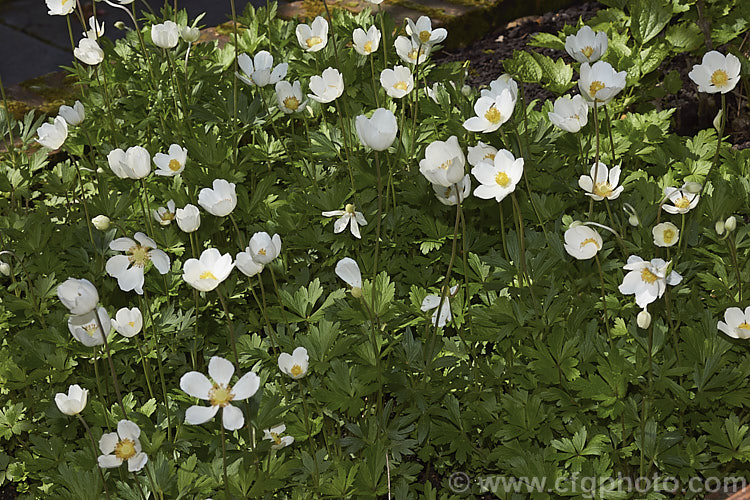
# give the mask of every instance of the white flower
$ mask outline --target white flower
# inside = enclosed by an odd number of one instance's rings
[[[682,214],[686,213],[695,207],[698,203],[700,199],[700,195],[696,193],[692,193],[683,187],[681,188],[665,187],[664,191],[665,199],[670,201],[673,205],[663,204],[662,207],[666,212],[673,214]]]
[[[253,259],[253,256],[250,252],[249,246],[246,251],[240,252],[236,255],[235,262],[235,266],[244,274],[249,277],[255,276],[263,270],[264,266]]]
[[[285,432],[286,428],[284,424],[279,424],[281,425],[264,430],[264,435],[263,439],[267,439],[275,443],[270,447],[273,449],[280,449],[290,445],[294,442],[294,437],[290,436],[281,436],[281,434]]]
[[[443,328],[452,318],[449,299],[455,295],[459,286],[455,284],[450,290],[446,297],[442,301],[442,307],[440,307],[441,299],[441,295],[427,295],[424,299],[421,305],[421,310],[425,312],[435,308],[435,311],[432,315],[432,324]],[[440,312],[439,318],[438,316],[438,312]]]
[[[465,156],[459,144],[456,136],[452,136],[446,141],[442,141],[436,140],[429,144],[425,150],[425,158],[420,161],[420,172],[433,184],[437,184],[444,187],[448,187],[461,181],[465,174]]]
[[[323,71],[322,76],[315,75],[311,77],[309,84],[309,89],[314,93],[307,96],[312,99],[321,103],[329,103],[342,95],[344,88],[343,76],[339,71],[330,67]]]
[[[78,315],[84,314],[92,311],[96,308],[99,301],[98,291],[94,285],[87,279],[81,279],[69,278],[57,287],[57,295],[65,307],[68,308],[71,314]]]
[[[486,144],[479,140],[476,146],[470,146],[468,149],[467,161],[472,166],[477,166],[481,163],[493,163],[498,150],[493,146]]]
[[[595,101],[598,106],[605,105],[619,93],[626,85],[626,71],[616,72],[609,63],[602,61],[598,61],[592,66],[587,63],[582,63],[580,70],[580,76],[578,84],[581,95],[586,99],[588,106],[593,107]]]
[[[195,405],[188,408],[185,414],[185,423],[192,425],[200,425],[212,419],[217,413],[219,408],[223,408],[222,417],[222,426],[229,431],[240,429],[244,423],[244,417],[241,410],[230,403],[234,401],[240,401],[252,397],[258,390],[260,386],[260,378],[253,372],[249,372],[240,378],[233,386],[229,384],[235,370],[232,362],[214,355],[209,362],[208,371],[211,380],[201,373],[196,371],[189,372],[183,375],[180,380],[180,388],[190,396],[209,401],[211,406],[206,407]]]
[[[640,226],[640,221],[637,213],[635,209],[628,203],[623,203],[623,210],[628,216],[628,222],[631,226],[636,227]]]
[[[381,4],[384,1],[382,0],[366,0],[370,3],[377,5]]]
[[[436,184],[432,184],[432,187],[438,200],[443,204],[449,206],[454,206],[459,203],[460,203],[470,195],[471,189],[471,182],[469,174],[466,174],[459,182],[453,185],[446,187]]]
[[[743,310],[737,307],[730,307],[725,312],[724,318],[725,322],[719,321],[717,326],[719,330],[731,337],[738,339],[750,339],[750,307],[745,308],[744,313]]]
[[[231,254],[228,253],[223,255],[216,248],[208,248],[201,253],[200,259],[191,258],[186,261],[183,266],[183,280],[198,290],[205,292],[213,290],[228,277],[234,266]]]
[[[607,49],[608,45],[607,33],[598,31],[594,32],[590,26],[583,26],[576,34],[567,36],[565,44],[565,48],[567,52],[572,58],[581,63],[592,63],[600,59]]]
[[[423,64],[429,56],[431,49],[431,45],[415,43],[410,37],[403,36],[399,36],[394,43],[397,54],[402,60],[404,62],[408,64]]]
[[[364,115],[357,116],[355,120],[355,127],[360,140],[363,145],[377,151],[382,151],[386,150],[391,146],[395,139],[398,131],[398,126],[396,118],[392,111],[384,108],[377,108],[369,119]]]
[[[299,24],[296,28],[296,33],[297,39],[302,49],[308,52],[316,52],[324,48],[327,44],[328,24],[326,20],[321,16],[317,16],[313,21],[310,26],[306,24]]]
[[[6,262],[4,262],[0,261],[0,274],[1,274],[5,276],[10,276],[12,270],[11,269],[10,265]]]
[[[58,408],[63,414],[71,416],[78,414],[85,408],[87,403],[88,391],[87,389],[82,389],[79,385],[75,384],[69,386],[68,393],[57,393],[55,396],[55,402]]]
[[[645,307],[636,317],[636,322],[639,328],[644,329],[649,328],[652,319],[650,314]]]
[[[567,253],[578,260],[585,260],[593,258],[602,247],[603,243],[602,239],[598,232],[588,226],[579,223],[576,225],[571,225],[564,235],[565,242],[564,247]]]
[[[85,110],[83,104],[79,101],[77,99],[72,107],[65,105],[60,106],[58,114],[64,118],[68,125],[74,126],[78,125],[84,121],[85,117]]]
[[[106,216],[101,214],[91,219],[92,223],[97,230],[107,230],[110,226],[110,219]]]
[[[214,216],[221,217],[229,215],[234,209],[237,203],[235,184],[222,179],[215,179],[212,185],[213,189],[209,188],[203,188],[199,193],[198,202],[203,208]]]
[[[593,200],[598,201],[605,199],[613,200],[619,197],[624,188],[622,186],[618,186],[620,174],[620,165],[609,169],[604,163],[600,162],[591,167],[590,176],[584,175],[580,176],[578,184]]]
[[[88,21],[91,29],[85,32],[83,36],[93,39],[97,39],[104,36],[105,30],[104,23],[99,24],[95,16],[90,16]]]
[[[61,116],[57,116],[52,123],[43,123],[37,130],[38,137],[37,142],[51,150],[56,150],[60,148],[67,138],[68,132],[67,121]]]
[[[281,81],[275,84],[276,95],[278,106],[281,111],[286,114],[291,114],[295,112],[301,112],[305,110],[307,101],[302,94],[300,81],[296,80],[291,84],[286,81]]]
[[[288,68],[288,63],[282,63],[273,68],[273,57],[268,51],[262,50],[255,55],[254,59],[245,53],[239,55],[237,61],[242,73],[237,73],[238,78],[248,85],[256,85],[259,87],[263,87],[269,84],[275,84],[285,78]]]
[[[720,92],[724,94],[734,89],[740,79],[741,65],[739,59],[732,54],[723,55],[717,51],[709,51],[703,57],[702,64],[693,66],[693,68],[688,75],[692,81],[698,85],[698,92],[715,93]]]
[[[553,107],[553,111],[548,113],[549,120],[554,126],[571,133],[577,133],[581,128],[587,124],[588,118],[588,106],[584,98],[579,93],[571,98],[569,95],[562,96],[555,101]]]
[[[154,218],[160,225],[165,226],[171,224],[171,221],[175,218],[176,212],[175,202],[173,200],[169,200],[166,207],[159,207],[158,209],[151,211]]]
[[[472,168],[471,172],[480,184],[474,191],[474,196],[483,199],[489,199],[494,197],[498,202],[502,201],[506,196],[514,191],[523,174],[524,159],[520,158],[516,159],[508,150],[502,149],[496,153],[493,163],[481,163],[477,166]]]
[[[125,255],[115,255],[108,260],[105,267],[108,274],[118,280],[118,285],[122,291],[129,291],[134,290],[139,294],[143,294],[144,274],[144,267],[152,261],[159,273],[166,274],[170,268],[170,260],[166,253],[158,249],[156,243],[142,232],[136,232],[134,236],[136,241],[126,237],[118,238],[112,241],[109,246],[111,250],[125,252]]]
[[[144,467],[148,460],[147,456],[142,450],[139,438],[141,432],[138,426],[130,420],[119,420],[117,428],[117,432],[103,434],[100,440],[99,445],[102,455],[98,457],[98,463],[101,468],[112,468],[119,467],[124,461],[128,461],[128,471],[133,472],[139,471]]]
[[[480,93],[481,97],[489,97],[494,99],[502,94],[503,90],[508,90],[511,94],[515,106],[518,96],[518,85],[509,74],[503,74],[489,83],[489,89],[482,89]]]
[[[514,111],[515,102],[509,90],[505,88],[498,97],[480,97],[474,105],[474,110],[477,116],[470,118],[464,122],[463,127],[470,131],[488,133],[496,131],[501,125],[508,121]]]
[[[112,150],[107,157],[109,165],[112,171],[120,178],[140,179],[148,176],[151,171],[151,158],[149,152],[144,148],[140,146],[133,146],[124,151],[119,148]]]
[[[623,283],[618,287],[619,291],[625,295],[634,294],[638,306],[644,308],[664,294],[667,285],[678,285],[683,278],[674,270],[667,275],[667,270],[672,261],[666,262],[662,259],[654,259],[650,261],[645,261],[637,256],[631,255],[623,269],[630,271],[624,278]]]
[[[358,28],[353,31],[353,47],[357,53],[366,56],[374,52],[378,49],[381,38],[381,33],[375,25],[372,25],[366,33],[362,28]]]
[[[305,376],[308,370],[309,362],[309,357],[305,347],[297,347],[291,355],[287,353],[280,353],[278,360],[278,365],[281,371],[295,379],[299,379]]]
[[[663,222],[653,227],[652,232],[655,245],[661,247],[672,247],[679,239],[679,230],[675,225],[670,222]]]
[[[74,48],[74,56],[86,64],[91,65],[96,65],[102,62],[104,58],[104,52],[95,39],[89,38],[82,38],[79,43],[78,47]]]
[[[356,298],[362,297],[362,279],[360,270],[357,263],[353,259],[346,257],[338,262],[335,269],[336,275],[352,287],[351,293]]]
[[[415,24],[410,18],[406,18],[407,23],[406,30],[407,34],[412,37],[412,39],[415,43],[432,46],[443,41],[447,36],[447,30],[443,28],[432,29],[431,21],[429,17],[425,16],[420,16]]]
[[[352,204],[347,204],[344,210],[338,210],[322,212],[322,215],[326,217],[332,217],[341,216],[334,224],[334,233],[338,234],[343,231],[350,224],[351,234],[357,238],[361,238],[359,226],[367,225],[367,222],[362,213],[355,210],[355,206]]]
[[[263,265],[267,265],[280,255],[281,245],[281,240],[279,234],[274,234],[272,238],[267,232],[256,232],[252,237],[246,250],[256,262]]]
[[[97,307],[99,308],[80,315],[71,315],[67,322],[69,330],[72,336],[87,347],[91,347],[104,344],[105,339],[104,336],[109,334],[111,327],[111,323],[110,318],[104,307]],[[96,317],[97,311],[101,322],[101,329]]]
[[[154,174],[162,176],[174,176],[182,173],[185,167],[188,153],[187,149],[182,147],[177,144],[173,144],[169,146],[168,154],[160,153],[156,153],[153,159],[153,163],[158,167]]]
[[[139,308],[135,307],[129,309],[124,307],[118,310],[113,320],[111,321],[112,325],[116,331],[125,337],[130,338],[134,336],[140,332],[143,326],[143,321],[142,314]]]
[[[179,36],[180,34],[178,25],[172,21],[168,20],[163,23],[153,25],[151,29],[151,38],[154,44],[163,49],[170,49],[176,46],[179,40]]]
[[[184,208],[175,210],[175,219],[177,224],[182,231],[188,233],[196,231],[200,226],[200,213],[198,208],[192,204],[188,204]]]
[[[380,81],[387,94],[394,98],[401,98],[408,94],[414,87],[414,79],[410,70],[404,66],[396,66],[392,69],[388,68],[382,70],[380,77]]]
[[[196,27],[184,26],[180,28],[180,37],[185,41],[189,43],[193,43],[197,41],[200,37],[200,30]]]
[[[49,10],[47,15],[67,15],[73,12],[76,6],[76,0],[46,0],[46,4]]]

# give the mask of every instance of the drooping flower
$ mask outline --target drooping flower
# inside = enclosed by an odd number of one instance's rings
[[[299,379],[305,376],[308,370],[309,362],[309,357],[307,351],[304,347],[296,347],[291,355],[287,353],[280,353],[278,360],[278,365],[281,371],[294,379]]]
[[[97,307],[99,300],[98,292],[95,286],[87,279],[81,279],[69,278],[57,287],[57,295],[65,307],[69,309],[70,313],[74,315],[81,315],[92,311]]]
[[[76,0],[46,0],[46,5],[49,10],[47,15],[67,15],[73,12],[76,6]]]
[[[709,51],[703,57],[702,64],[693,66],[693,68],[688,75],[692,81],[698,85],[698,92],[715,93],[720,92],[724,94],[734,89],[740,79],[741,65],[739,59],[730,53],[725,56],[717,51]]]
[[[449,292],[444,299],[439,295],[430,294],[425,297],[421,305],[421,310],[425,312],[434,309],[436,310],[432,315],[432,324],[442,328],[452,319],[450,304],[450,298],[456,295],[458,284],[450,288]],[[440,305],[442,299],[442,306]],[[438,312],[440,313],[438,317]]]
[[[401,98],[407,95],[414,87],[414,79],[410,70],[404,66],[396,66],[392,69],[388,68],[382,70],[380,77],[380,82],[388,95],[394,98]]]
[[[567,253],[578,260],[587,260],[593,258],[602,247],[603,243],[601,236],[592,227],[578,223],[575,225],[571,225],[564,235],[565,242],[564,247]]]
[[[321,103],[329,103],[342,95],[344,88],[344,83],[342,74],[336,69],[329,67],[323,71],[322,76],[315,75],[310,78],[309,88],[313,93],[307,95],[312,99]]]
[[[176,215],[176,208],[174,200],[169,200],[166,207],[160,207],[157,209],[153,210],[152,214],[154,218],[160,225],[165,226],[170,224],[174,219]]]
[[[600,162],[591,166],[590,176],[584,175],[580,176],[578,184],[585,191],[587,196],[589,196],[596,201],[601,201],[605,198],[611,200],[617,199],[624,189],[622,186],[618,186],[620,174],[620,165],[609,169],[604,163]]]
[[[679,230],[675,225],[670,222],[663,222],[653,227],[652,232],[655,245],[661,247],[670,247],[677,243],[679,239]]]
[[[191,204],[188,204],[183,208],[175,210],[175,219],[179,228],[184,232],[188,233],[196,231],[200,226],[200,213],[199,208]]]
[[[282,63],[273,68],[273,57],[268,51],[262,50],[256,54],[254,58],[245,53],[239,55],[237,61],[242,73],[237,73],[238,78],[248,85],[262,87],[270,84],[274,85],[285,78],[288,70],[288,63]]]
[[[95,16],[90,16],[88,21],[89,23],[90,29],[83,34],[83,36],[93,39],[97,39],[104,36],[105,31],[104,22],[100,24],[97,20]]]
[[[86,389],[82,389],[79,385],[75,384],[69,386],[68,393],[57,393],[55,396],[55,402],[60,412],[66,415],[71,416],[78,414],[83,411],[87,404],[88,390]]]
[[[377,108],[369,119],[364,115],[357,116],[355,120],[355,127],[360,140],[363,145],[377,151],[383,151],[388,149],[393,143],[398,132],[398,126],[396,118],[392,111],[384,108]]]
[[[125,252],[125,254],[115,255],[108,260],[105,267],[108,274],[118,280],[118,285],[122,291],[134,291],[139,294],[143,294],[144,272],[147,263],[152,262],[159,273],[166,274],[170,268],[170,260],[166,253],[158,249],[156,243],[142,232],[136,232],[134,236],[135,240],[125,237],[118,238],[112,241],[109,246],[111,250]]]
[[[154,44],[163,49],[170,49],[176,46],[179,40],[179,27],[175,22],[168,20],[163,23],[153,25],[151,29],[151,38]]]
[[[158,153],[154,156],[153,161],[157,168],[154,173],[161,176],[174,176],[180,174],[184,170],[186,163],[188,150],[177,144],[171,144],[168,150],[168,154]]]
[[[85,64],[92,65],[96,65],[102,62],[104,58],[104,52],[95,39],[85,37],[81,39],[78,46],[74,50],[74,56]]]
[[[466,174],[461,181],[453,185],[446,187],[432,183],[432,187],[438,200],[443,204],[449,206],[454,206],[459,203],[460,203],[470,195],[471,189],[471,182],[469,174]]]
[[[514,111],[515,102],[509,90],[505,88],[498,97],[480,97],[474,105],[474,110],[477,116],[472,117],[466,120],[463,125],[467,130],[475,132],[490,133],[496,131],[503,124],[508,121]]]
[[[587,63],[582,63],[580,70],[580,77],[578,83],[581,94],[586,100],[588,105],[592,108],[596,102],[597,107],[605,105],[613,99],[626,85],[626,71],[616,72],[610,64],[604,61],[598,61],[591,66]]]
[[[566,37],[565,48],[567,52],[572,58],[581,63],[593,63],[601,58],[606,51],[608,46],[608,39],[606,33],[598,31],[594,32],[592,28],[588,26],[584,26],[574,35],[570,35]]]
[[[562,96],[555,101],[553,107],[553,111],[548,113],[549,120],[554,126],[571,133],[575,133],[579,132],[581,128],[587,124],[588,120],[588,106],[584,98],[579,93],[571,98],[569,95]]]
[[[111,327],[111,321],[109,315],[104,307],[100,307],[89,312],[79,315],[73,315],[69,316],[67,324],[70,332],[73,337],[87,347],[91,347],[104,344],[105,336],[109,334]],[[98,322],[101,321],[101,328]],[[97,312],[99,321],[97,321]]]
[[[442,42],[447,36],[447,30],[443,28],[432,29],[431,19],[425,15],[418,18],[416,23],[409,18],[407,18],[406,32],[412,39],[415,43],[419,44],[432,46]]]
[[[304,24],[297,25],[296,30],[297,39],[301,48],[307,52],[316,52],[322,49],[327,45],[328,31],[328,23],[323,17],[317,16],[310,25]]]
[[[750,307],[745,308],[744,313],[743,310],[737,307],[730,307],[725,311],[724,318],[725,322],[719,321],[717,326],[719,330],[731,337],[738,339],[750,339]]]
[[[276,95],[278,106],[281,111],[286,114],[291,114],[297,112],[301,112],[305,110],[307,101],[302,92],[299,80],[295,80],[292,85],[286,81],[281,81],[275,84]]]
[[[140,146],[133,146],[124,151],[119,148],[112,150],[107,157],[109,166],[114,173],[120,178],[140,179],[148,176],[151,171],[151,158],[149,152],[144,148]]]
[[[671,205],[664,203],[661,207],[667,212],[673,214],[684,214],[696,207],[700,199],[699,193],[690,192],[686,187],[676,188],[669,186],[664,188],[665,201],[669,201],[673,204]]]
[[[264,435],[263,439],[267,439],[273,442],[271,448],[275,450],[283,448],[290,445],[294,442],[294,437],[290,436],[281,436],[281,434],[285,432],[286,428],[284,424],[279,424],[281,425],[264,430]]]
[[[420,161],[420,172],[433,184],[437,184],[441,186],[448,187],[461,181],[465,174],[465,156],[459,144],[456,136],[452,136],[446,141],[435,140],[427,146],[425,152],[425,158]]]
[[[477,166],[472,168],[471,172],[480,184],[474,191],[474,196],[483,199],[495,198],[497,202],[502,201],[506,196],[514,191],[523,174],[524,158],[515,158],[508,150],[502,149],[496,153],[493,163],[481,163]]]
[[[141,311],[137,306],[130,309],[123,307],[116,312],[115,319],[111,320],[112,325],[116,331],[125,337],[130,338],[134,336],[140,332],[143,326],[143,320]]]
[[[470,165],[474,167],[479,165],[481,163],[493,163],[498,150],[493,146],[486,144],[479,140],[476,146],[469,146],[468,151],[467,160]]]
[[[200,37],[200,29],[196,27],[186,26],[180,27],[180,37],[185,41],[191,44],[196,42]]]
[[[213,290],[228,277],[234,266],[231,254],[228,253],[223,255],[216,248],[208,248],[201,253],[200,259],[191,258],[186,261],[183,266],[183,280],[198,290],[205,292]]]
[[[212,184],[213,188],[204,188],[199,192],[198,201],[203,208],[214,216],[221,217],[229,215],[234,209],[237,203],[235,184],[222,179],[215,179]]]
[[[358,28],[353,31],[353,47],[357,53],[366,56],[374,52],[378,49],[381,38],[381,33],[377,27],[373,25],[365,32],[363,28]]]
[[[83,122],[85,118],[85,110],[83,104],[77,99],[72,107],[65,105],[61,105],[58,112],[59,116],[62,116],[69,126],[76,126]]]
[[[38,137],[37,142],[51,150],[56,150],[60,148],[67,138],[68,132],[68,128],[66,120],[61,116],[57,116],[52,123],[43,123],[37,130]]]
[[[355,206],[352,204],[347,204],[344,210],[338,210],[321,212],[324,217],[340,217],[334,224],[334,233],[338,234],[344,231],[344,230],[350,224],[350,230],[353,236],[357,238],[361,238],[359,227],[367,225],[367,222],[362,213],[355,210]]]
[[[258,263],[263,265],[267,265],[279,256],[281,248],[281,239],[279,235],[275,233],[272,238],[267,232],[256,232],[249,241],[248,249],[254,260]]]
[[[180,380],[180,388],[191,397],[209,401],[210,407],[194,405],[187,409],[185,415],[185,423],[192,425],[200,425],[212,419],[222,407],[222,426],[229,431],[240,429],[244,424],[244,417],[242,411],[230,403],[234,401],[240,401],[252,397],[260,387],[260,378],[253,372],[249,372],[240,378],[233,386],[229,384],[236,369],[231,362],[218,356],[213,356],[209,362],[208,371],[210,379],[200,372],[192,371],[183,375]]]
[[[361,272],[357,263],[352,259],[347,257],[340,260],[337,264],[335,270],[336,275],[343,280],[350,286],[352,287],[351,292],[356,299],[362,297],[362,279]]]
[[[421,65],[426,61],[429,56],[431,49],[431,45],[415,43],[411,37],[400,36],[395,40],[394,44],[397,54],[405,63],[414,65],[417,64]]]
[[[139,471],[144,467],[148,460],[147,456],[142,450],[139,438],[141,432],[138,426],[133,422],[129,420],[119,420],[116,432],[102,434],[99,444],[102,455],[98,457],[98,463],[101,468],[113,468],[118,467],[127,460],[129,472],[135,472]]]
[[[672,263],[657,258],[647,262],[635,255],[631,255],[623,269],[630,271],[624,278],[623,283],[618,287],[619,291],[625,295],[634,294],[638,306],[643,308],[663,296],[667,285],[678,285],[683,277],[673,270],[667,275],[667,270]]]

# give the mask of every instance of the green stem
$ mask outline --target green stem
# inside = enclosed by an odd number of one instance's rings
[[[607,334],[610,346],[610,352],[614,352],[614,344],[613,339],[610,332],[606,300],[605,286],[604,277],[601,264],[598,255],[595,255],[596,262],[599,276],[600,280],[600,286],[604,317],[604,321]]]
[[[162,359],[162,350],[160,345],[154,320],[149,301],[148,294],[144,288],[143,302],[141,307],[146,309],[151,326],[152,333],[152,337],[156,350],[157,364],[164,400],[165,409],[167,421],[167,439],[171,441],[171,419],[169,405],[168,394],[164,374]]]
[[[226,500],[230,500],[231,497],[227,471],[226,445],[226,439],[225,432],[223,424],[221,424],[220,427],[221,436],[222,452],[223,475],[225,490],[225,496]]]
[[[95,460],[98,454],[98,449],[89,427],[83,418],[80,414],[75,414],[79,420],[84,427],[86,433],[91,443],[94,453]],[[100,477],[103,483],[103,486],[106,497],[109,499],[111,498],[106,484],[106,480],[100,467],[96,467],[99,472]]]
[[[604,109],[605,113],[605,117],[607,121],[608,134],[611,148],[611,161],[612,161],[611,165],[614,166],[617,164],[616,157],[616,152],[615,145],[613,139],[611,120],[608,112],[608,108],[605,104]]]
[[[122,411],[123,415],[127,420],[128,417],[127,410],[123,403],[119,387],[119,383],[112,359],[111,353],[107,339],[107,333],[103,327],[101,319],[99,315],[99,311],[95,307],[94,311],[94,315],[100,332],[104,341],[104,345],[107,356],[107,358],[110,369],[114,387],[118,403]]]
[[[154,396],[151,384],[151,375],[150,368],[144,355],[140,341],[136,334],[135,338],[137,346],[140,356],[142,366],[146,380],[146,381],[150,399],[155,399]]]
[[[235,365],[239,368],[239,358],[235,340],[235,333],[233,325],[227,305],[226,301],[221,291],[220,287],[217,287],[216,290],[225,315],[229,330],[231,344],[235,360]]]
[[[319,482],[319,475],[317,463],[317,459],[314,446],[312,432],[311,434],[309,419],[309,414],[305,397],[301,384],[298,384],[303,405],[304,418],[305,422],[305,427],[308,437],[309,444],[313,461],[314,473],[314,477],[313,477],[316,489],[318,488]]]

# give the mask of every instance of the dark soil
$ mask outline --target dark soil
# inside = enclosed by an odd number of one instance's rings
[[[575,25],[580,17],[584,22],[594,17],[597,11],[606,7],[597,2],[586,2],[558,11],[536,16],[528,16],[514,20],[474,43],[463,48],[437,52],[435,58],[437,62],[470,61],[467,83],[476,86],[486,85],[505,72],[503,68],[503,61],[513,55],[514,50],[524,50],[538,52],[553,58],[562,57],[569,62],[574,62],[564,51],[526,46],[533,35],[542,32],[557,34],[566,24]],[[683,84],[682,89],[653,104],[660,109],[675,108],[673,131],[684,136],[694,136],[699,130],[712,127],[713,119],[720,108],[720,95],[698,94],[696,85],[687,76],[694,64],[699,64],[702,57],[702,52],[698,55],[684,53],[666,61],[656,70],[662,78],[674,69],[679,72]],[[725,133],[736,149],[750,148],[750,115],[747,111],[748,101],[741,93],[742,84],[727,96],[728,120]],[[523,84],[527,101],[538,99],[542,102],[557,97],[536,84]],[[571,92],[578,93],[575,86]],[[725,52],[720,46],[715,49]]]

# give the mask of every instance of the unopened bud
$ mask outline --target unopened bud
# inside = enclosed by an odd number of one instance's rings
[[[689,193],[693,194],[697,194],[701,193],[703,187],[702,184],[695,182],[688,182],[683,185],[683,189]]]
[[[634,227],[639,227],[640,223],[638,216],[634,214],[633,214],[629,216],[628,221],[629,224]]]
[[[632,227],[639,227],[640,223],[638,216],[634,208],[628,203],[623,203],[623,210],[629,215],[628,222]]]
[[[461,93],[466,97],[470,97],[471,93],[471,87],[468,85],[464,85],[461,89]]]
[[[713,125],[715,129],[719,132],[721,131],[721,125],[723,114],[723,110],[719,110],[719,111],[713,121]]]
[[[724,223],[725,228],[727,232],[731,232],[735,230],[736,228],[737,222],[735,216],[729,216]]]
[[[107,230],[110,226],[110,220],[107,216],[103,215],[99,215],[94,217],[91,221],[95,228],[102,231]]]
[[[114,27],[120,30],[122,30],[126,27],[124,22],[122,21],[117,21],[114,23]]]
[[[362,289],[359,287],[354,287],[351,289],[351,293],[353,297],[357,298],[361,298],[362,296]]]
[[[715,230],[717,234],[717,235],[721,236],[725,231],[725,223],[720,220],[715,223]]]
[[[9,264],[5,262],[0,262],[0,273],[8,277],[11,273],[11,268]]]
[[[651,316],[649,312],[644,308],[637,316],[636,320],[637,324],[640,328],[645,329],[649,328],[651,321]]]
[[[189,43],[194,43],[199,39],[200,35],[200,30],[197,28],[186,26],[181,29],[180,33],[183,40]]]

